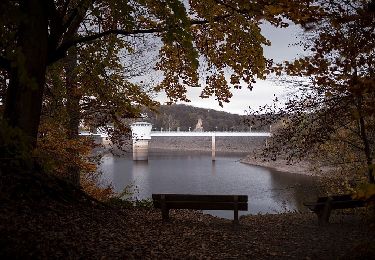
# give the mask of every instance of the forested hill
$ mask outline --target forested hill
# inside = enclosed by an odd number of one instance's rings
[[[194,130],[197,124],[199,119],[201,119],[204,132],[205,131],[250,131],[250,125],[248,122],[248,116],[243,116],[215,110],[195,107],[181,104],[175,104],[173,105],[162,105],[160,108],[158,113],[148,112],[147,111],[148,121],[153,124],[153,128],[157,130],[161,129],[175,131],[179,128],[180,131],[185,131]],[[252,130],[263,130],[258,126],[252,125]]]

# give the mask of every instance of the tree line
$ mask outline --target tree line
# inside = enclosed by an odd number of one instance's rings
[[[201,118],[202,122],[203,131],[268,131],[269,127],[262,125],[260,121],[253,120],[253,124],[249,124],[249,116],[234,114],[229,113],[212,109],[199,108],[197,107],[181,104],[176,104],[172,105],[161,105],[157,112],[153,112],[149,111],[145,113],[148,115],[146,120],[152,123],[154,129],[160,131],[162,128],[165,132],[169,130],[174,131],[178,129],[181,131],[194,131],[196,125]]]

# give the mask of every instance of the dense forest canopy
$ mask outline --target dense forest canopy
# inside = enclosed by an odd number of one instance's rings
[[[159,108],[157,113],[147,112],[147,118],[146,120],[153,124],[153,129],[160,131],[161,127],[165,131],[169,130],[174,131],[178,129],[181,131],[194,131],[196,125],[199,119],[201,119],[204,132],[205,131],[268,131],[270,126],[264,126],[260,120],[257,121],[255,116],[244,116],[211,109],[200,108],[181,104],[176,104],[174,105],[163,105]],[[250,117],[252,122],[250,125]]]

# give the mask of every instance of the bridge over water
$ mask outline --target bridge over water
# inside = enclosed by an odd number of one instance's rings
[[[151,131],[152,127],[151,123],[142,122],[138,122],[131,125],[132,130],[133,148],[133,160],[148,160],[148,151],[149,143],[153,137],[211,137],[212,142],[211,140],[212,159],[214,162],[216,154],[216,137],[270,137],[272,133],[268,132],[211,132],[179,131]]]

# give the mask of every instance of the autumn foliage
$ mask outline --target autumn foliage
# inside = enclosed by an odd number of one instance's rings
[[[52,174],[68,181],[72,178],[70,170],[75,168],[79,169],[80,175],[80,185],[89,195],[101,201],[107,200],[115,194],[110,184],[104,182],[101,178],[101,173],[97,171],[97,164],[100,158],[96,158],[93,154],[93,149],[97,146],[91,138],[83,137],[75,139],[68,139],[66,133],[66,129],[57,122],[50,120],[42,122],[39,133],[38,144],[37,148],[34,152],[34,155],[47,173]]]
[[[375,126],[374,122],[375,112],[374,108],[375,96],[374,74],[375,61],[374,57],[375,49],[375,15],[374,2],[358,0],[354,1],[316,1],[314,4],[320,7],[319,19],[311,19],[309,23],[305,25],[306,33],[302,44],[307,52],[306,56],[275,66],[273,71],[280,75],[283,71],[290,76],[295,76],[304,79],[294,82],[295,94],[290,96],[284,107],[278,111],[273,111],[268,114],[278,121],[279,127],[274,133],[273,144],[267,151],[274,159],[279,152],[287,155],[290,160],[304,158],[317,160],[321,165],[335,170],[342,176],[349,177],[353,183],[359,184],[365,182],[374,183]]]

